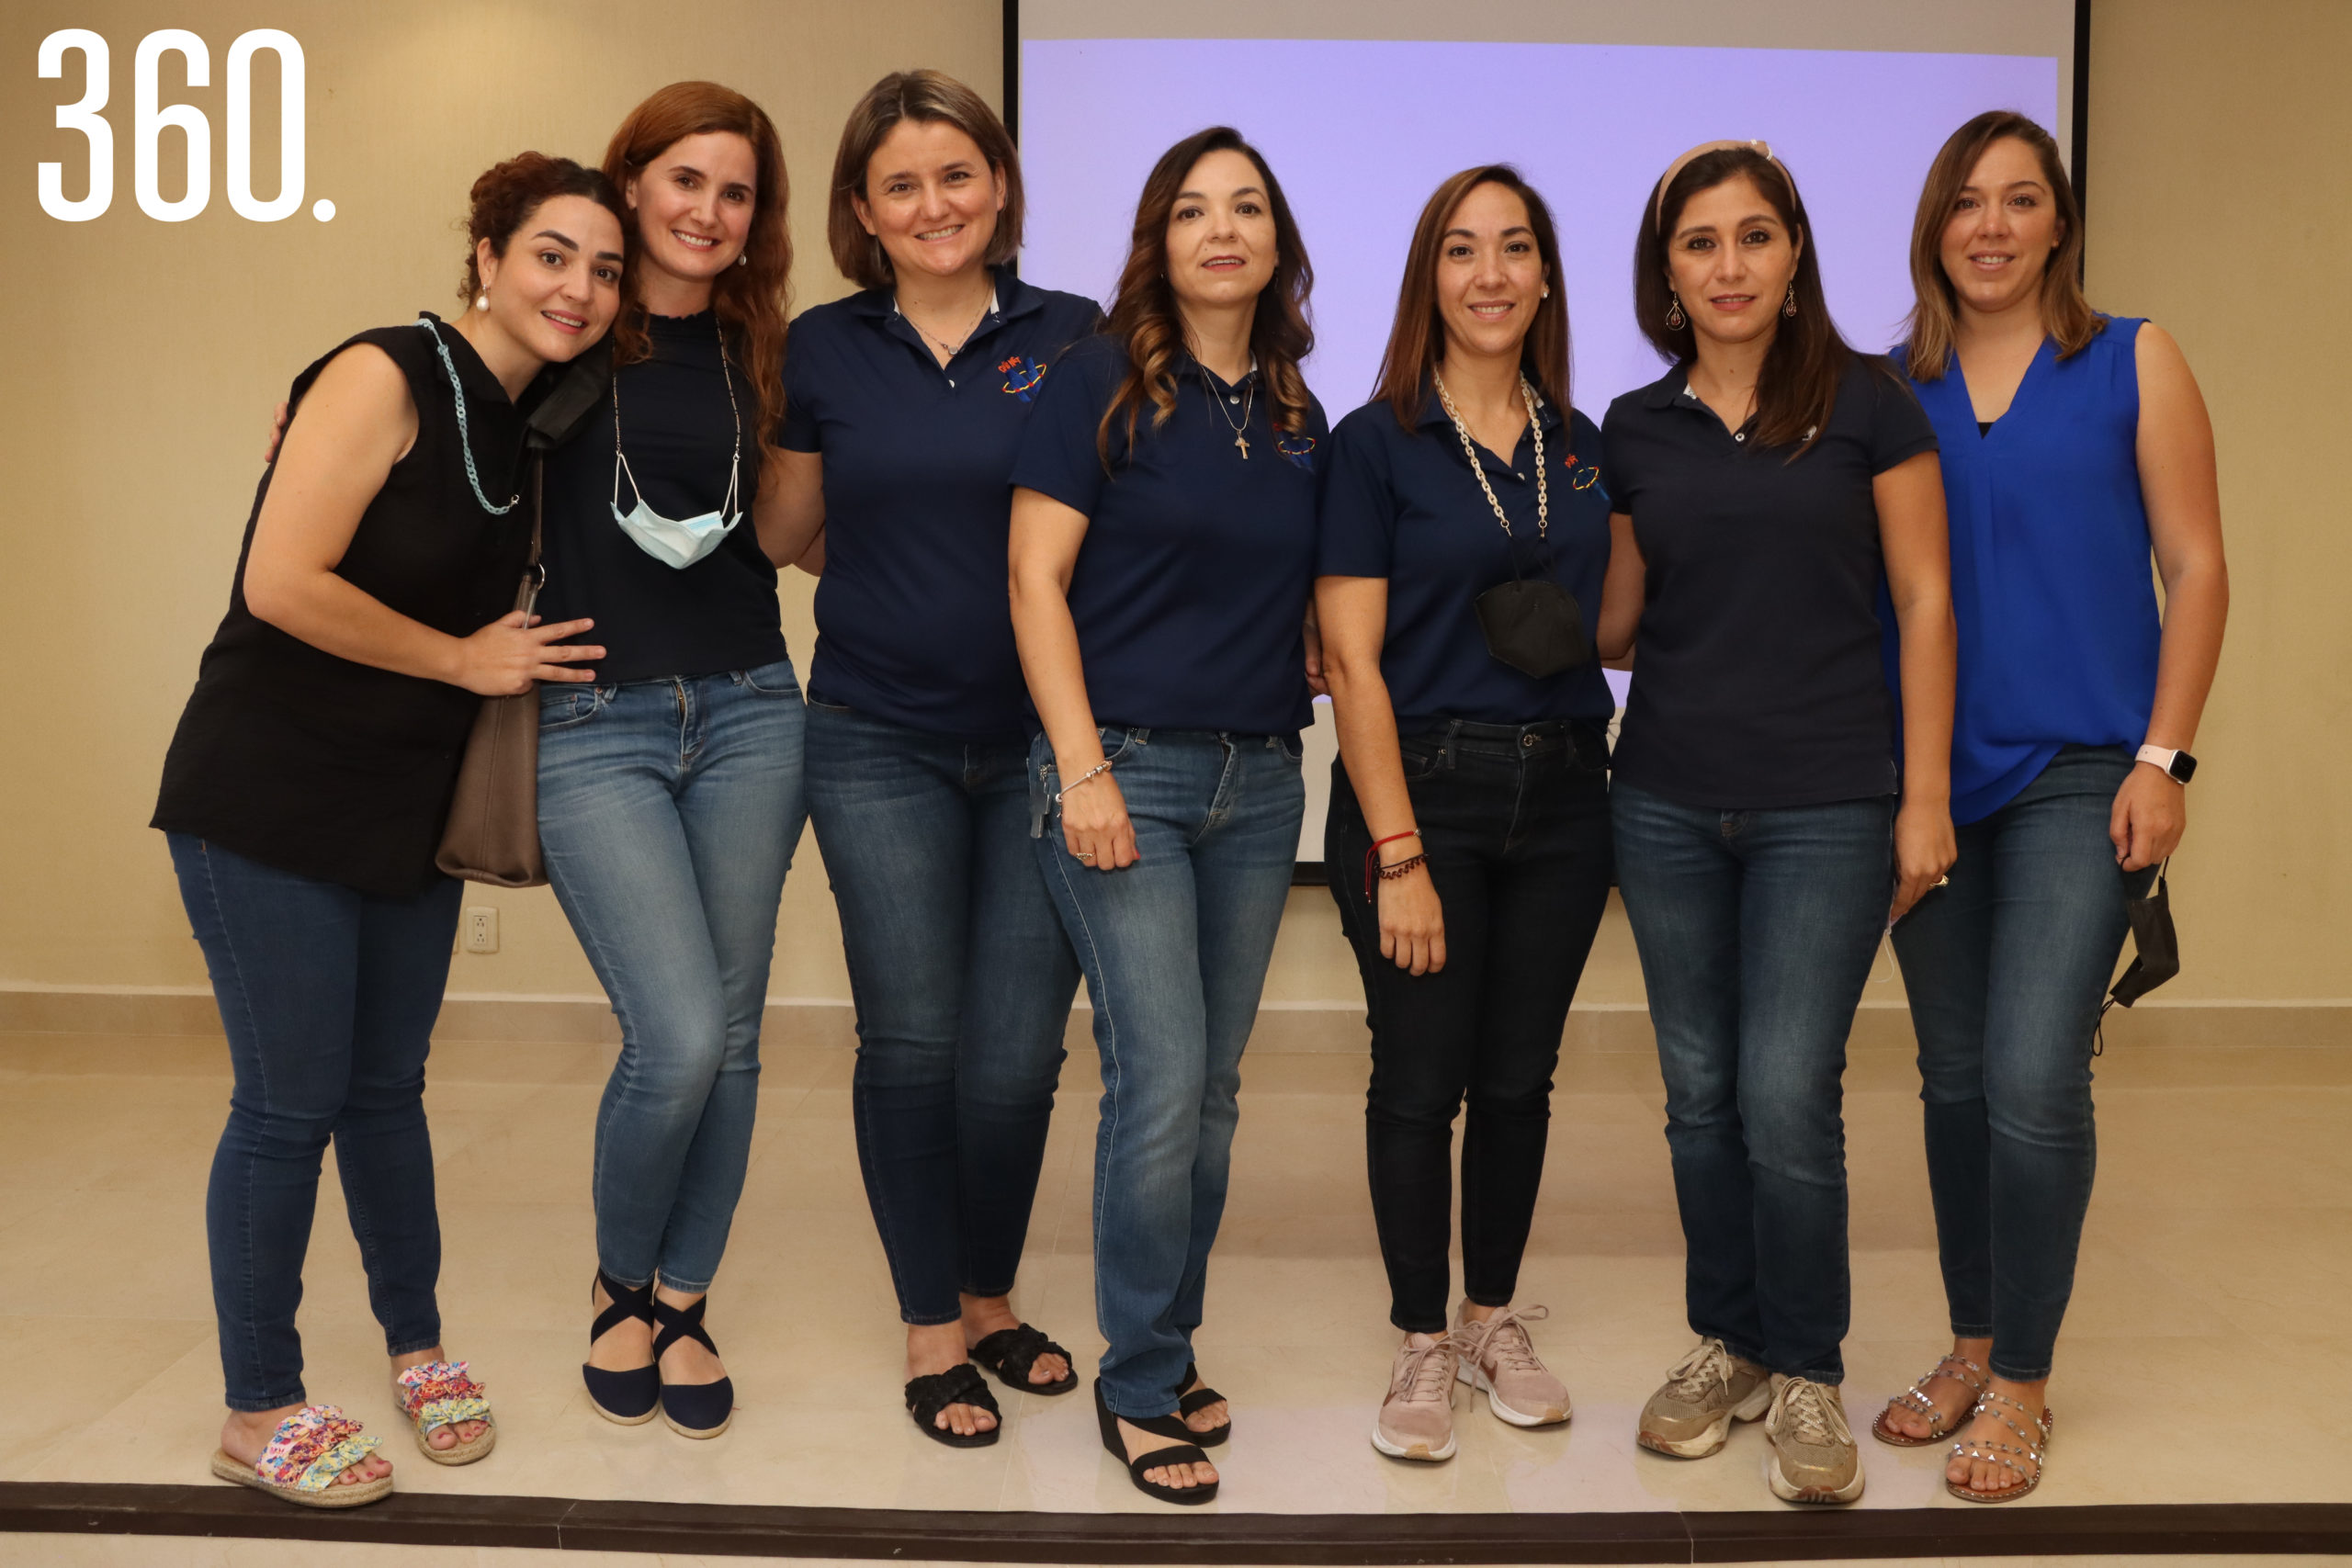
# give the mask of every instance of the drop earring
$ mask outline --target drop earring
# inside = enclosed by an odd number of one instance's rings
[[[1679,332],[1687,325],[1687,318],[1677,295],[1670,295],[1671,304],[1664,319],[1666,327],[1670,332]]]
[[[741,253],[735,265],[741,266],[748,266],[748,253]]]
[[[476,310],[486,311],[490,309],[486,287],[477,297],[474,302]]]
[[[1784,318],[1794,319],[1798,314],[1798,307],[1794,292],[1793,280],[1788,288],[1781,312]]]

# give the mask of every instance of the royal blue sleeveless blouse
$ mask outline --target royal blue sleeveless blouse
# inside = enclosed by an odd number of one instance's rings
[[[1944,377],[1911,385],[1937,431],[1949,515],[1953,603],[1960,641],[1951,770],[1951,816],[1957,824],[1980,820],[2014,798],[2066,744],[2136,748],[2144,740],[2156,682],[2161,621],[2152,578],[2150,535],[2135,454],[2140,406],[2135,349],[2140,319],[2113,319],[2077,354],[2063,362],[2045,337],[2007,412],[1982,435],[1956,355]],[[1892,680],[1896,646],[1890,616],[1885,644]]]

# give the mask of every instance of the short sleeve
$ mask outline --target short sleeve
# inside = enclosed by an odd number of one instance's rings
[[[1631,515],[1638,488],[1637,471],[1630,460],[1628,435],[1632,421],[1640,416],[1628,411],[1628,398],[1614,400],[1604,417],[1600,442],[1601,481],[1612,513]]]
[[[1080,340],[1047,373],[1036,404],[1025,424],[1011,478],[1012,485],[1035,491],[1091,517],[1109,477],[1096,446],[1096,432],[1113,392],[1112,373],[1124,350],[1109,340],[1101,337]]]
[[[796,340],[807,330],[797,321],[788,335],[784,371],[785,406],[776,443],[786,450],[806,453],[820,453],[821,446],[816,396],[820,378],[813,373],[812,362],[820,344],[810,341],[804,349]]]
[[[1331,440],[1321,500],[1316,574],[1385,579],[1391,575],[1396,520],[1396,503],[1385,445],[1374,421],[1394,417],[1385,403],[1375,403],[1344,420]]]
[[[1870,434],[1870,469],[1872,477],[1884,473],[1918,454],[1936,451],[1939,445],[1931,422],[1904,377],[1889,370],[1883,361],[1873,360],[1864,363],[1871,392],[1871,420]]]

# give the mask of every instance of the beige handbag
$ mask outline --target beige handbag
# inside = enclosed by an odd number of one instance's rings
[[[538,751],[539,703],[536,685],[521,694],[483,699],[470,732],[458,772],[452,806],[435,859],[437,869],[450,876],[506,887],[531,887],[548,883],[537,829],[536,779]],[[532,462],[532,533],[528,561],[514,606],[529,615],[545,578],[541,563],[543,459],[535,454]]]

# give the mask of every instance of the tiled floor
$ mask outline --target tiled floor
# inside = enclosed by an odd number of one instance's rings
[[[503,1430],[498,1454],[470,1469],[401,1461],[401,1485],[415,1490],[776,1504],[1095,1511],[1150,1507],[1099,1450],[1086,1397],[1009,1400],[1006,1440],[976,1453],[945,1450],[915,1433],[899,1404],[900,1333],[859,1182],[847,1112],[848,1054],[771,1042],[754,1164],[710,1317],[743,1402],[732,1432],[710,1444],[597,1420],[579,1388],[592,1235],[585,1173],[606,1047],[444,1042],[433,1055],[431,1099],[447,1254],[442,1293],[450,1346],[489,1381]],[[1548,1175],[1521,1299],[1552,1308],[1537,1341],[1577,1400],[1572,1427],[1532,1433],[1503,1426],[1464,1396],[1460,1456],[1442,1467],[1385,1461],[1365,1441],[1393,1344],[1364,1191],[1361,1057],[1262,1053],[1249,1060],[1233,1199],[1215,1264],[1201,1363],[1237,1404],[1223,1512],[1765,1508],[1760,1433],[1745,1427],[1714,1460],[1679,1463],[1632,1447],[1634,1414],[1688,1340],[1656,1066],[1646,1055],[1580,1051],[1562,1060]],[[2240,1043],[2110,1052],[2100,1064],[2102,1169],[2052,1401],[2063,1416],[2047,1483],[2029,1504],[2352,1500],[2352,1366],[2341,1350],[2352,1250],[2352,1053]],[[0,1414],[0,1480],[202,1482],[220,1413],[202,1234],[202,1190],[227,1087],[217,1040],[51,1035],[0,1036],[0,1330],[17,1349]],[[1942,1321],[1910,1065],[1899,1052],[1858,1051],[1847,1079],[1855,1303],[1848,1394],[1858,1422],[1936,1359]],[[1091,1356],[1088,1221],[1092,1066],[1073,1055],[1018,1303],[1025,1316]],[[332,1179],[323,1186],[303,1314],[312,1391],[398,1437],[354,1248]],[[5,1562],[226,1562],[220,1542],[128,1543],[20,1538],[0,1541]],[[1934,1450],[1893,1451],[1864,1439],[1869,1506],[1947,1506]],[[311,1562],[315,1548],[237,1546],[238,1563]]]

